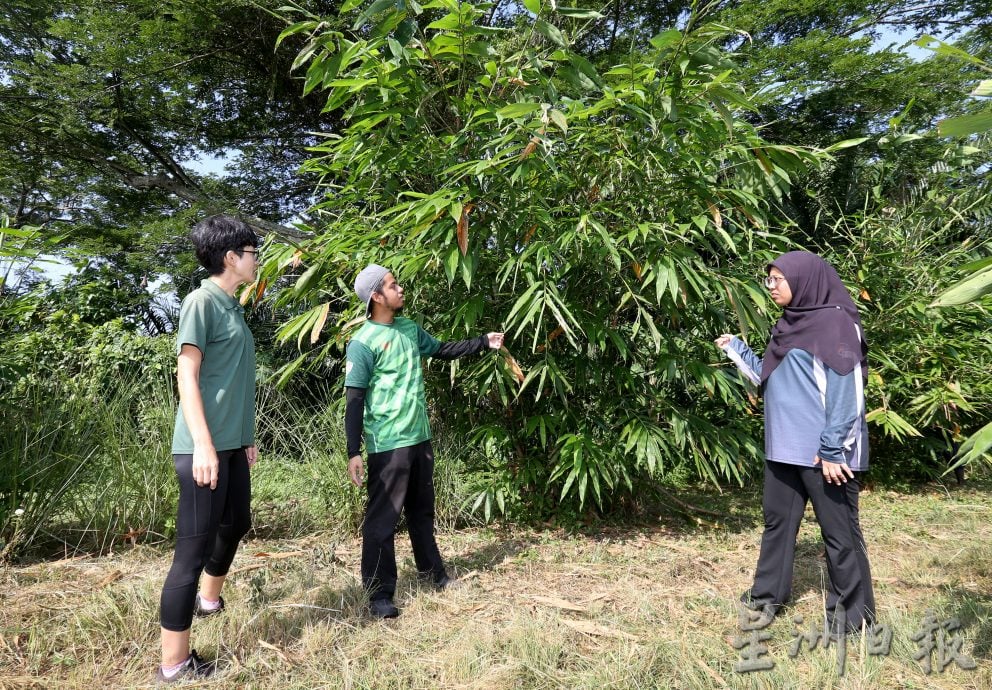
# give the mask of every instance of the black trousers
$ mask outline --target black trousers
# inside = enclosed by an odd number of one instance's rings
[[[839,632],[841,621],[836,615],[839,607],[843,607],[847,630],[852,631],[860,630],[863,621],[870,625],[875,619],[875,605],[868,557],[859,521],[858,501],[860,488],[857,478],[839,486],[825,481],[820,467],[807,467],[767,461],[765,466],[763,504],[765,526],[753,585],[750,591],[750,604],[756,608],[769,604],[776,608],[789,600],[791,594],[796,541],[807,500],[812,502],[826,548],[826,559],[830,583],[826,601],[827,617],[830,630]]]
[[[217,489],[197,486],[192,474],[192,454],[178,454],[173,456],[180,488],[176,527],[176,545],[174,559],[164,584],[160,602],[160,619],[162,628],[180,633],[191,626],[198,580],[202,571],[212,576],[227,575],[240,541],[251,527],[250,502],[250,473],[245,449],[218,451],[219,467]]]
[[[437,582],[447,574],[434,536],[435,495],[433,482],[434,456],[430,441],[425,441],[416,445],[368,455],[367,472],[368,501],[362,530],[363,538],[361,570],[363,584],[372,599],[392,598],[395,593],[397,574],[394,539],[401,512],[405,510],[407,523],[417,569],[421,576]]]

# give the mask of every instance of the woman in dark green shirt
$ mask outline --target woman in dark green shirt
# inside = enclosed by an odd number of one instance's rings
[[[213,216],[196,225],[191,234],[198,259],[211,275],[182,301],[177,339],[179,406],[176,418],[172,449],[180,489],[175,556],[161,594],[162,661],[156,675],[160,683],[211,676],[216,664],[202,660],[189,645],[192,617],[218,613],[225,607],[220,592],[240,541],[250,528],[250,468],[257,458],[254,435],[255,360],[253,339],[234,293],[240,285],[255,281],[258,263],[257,237],[246,224],[229,216]]]

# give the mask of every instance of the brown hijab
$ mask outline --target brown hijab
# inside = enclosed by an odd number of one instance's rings
[[[802,349],[817,357],[838,374],[847,375],[860,363],[863,377],[867,378],[867,345],[857,309],[834,268],[817,255],[808,252],[794,251],[782,255],[769,264],[768,268],[775,267],[784,275],[792,292],[792,299],[773,328],[769,342],[764,353],[761,378],[763,384],[791,349]]]

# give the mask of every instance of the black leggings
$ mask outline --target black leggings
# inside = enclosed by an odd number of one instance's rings
[[[169,631],[182,632],[191,626],[198,580],[202,571],[212,576],[227,575],[240,541],[247,533],[251,525],[250,504],[250,475],[246,452],[242,449],[218,452],[219,466],[217,489],[197,486],[192,476],[192,454],[173,455],[180,488],[176,528],[176,548],[173,562],[163,587],[160,606],[161,626]]]

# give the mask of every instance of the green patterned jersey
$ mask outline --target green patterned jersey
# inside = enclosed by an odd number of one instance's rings
[[[434,356],[441,344],[414,322],[402,317],[396,317],[390,325],[368,320],[348,344],[347,351],[345,386],[365,389],[364,430],[365,445],[367,453],[377,453],[413,445],[431,439],[431,434],[427,415],[421,358]]]

